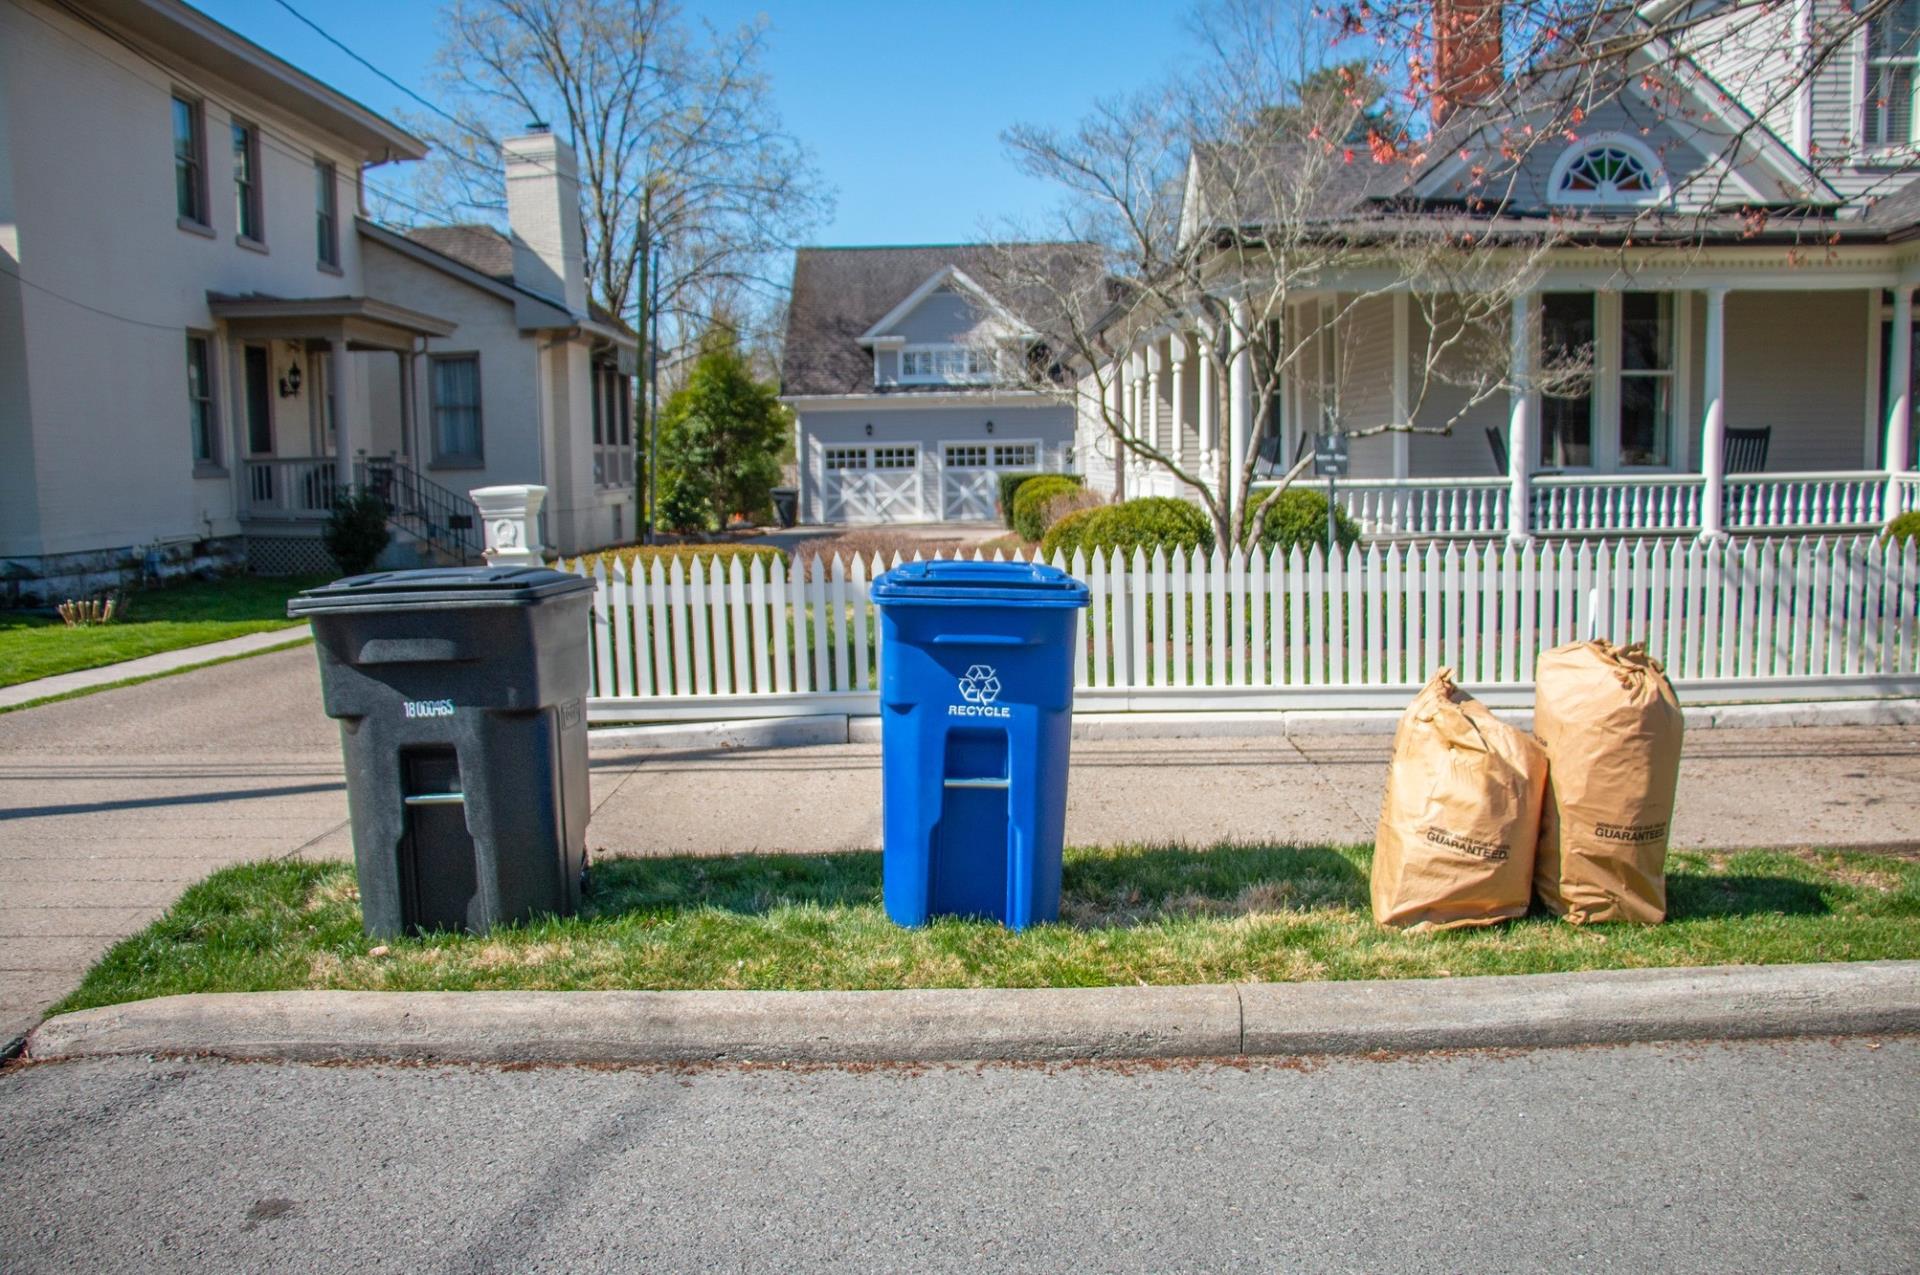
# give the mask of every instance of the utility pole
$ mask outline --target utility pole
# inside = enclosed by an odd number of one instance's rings
[[[648,282],[651,292],[648,309],[650,332],[648,339],[648,391],[650,402],[647,415],[649,431],[648,458],[648,543],[654,543],[657,535],[655,511],[658,503],[659,392],[658,379],[660,270],[659,243],[650,239],[651,262]]]

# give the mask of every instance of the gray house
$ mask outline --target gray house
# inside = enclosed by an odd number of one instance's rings
[[[782,400],[794,408],[802,522],[840,524],[989,520],[996,516],[998,477],[1006,472],[1074,470],[1072,406],[1042,393],[1005,388],[1000,370],[1008,359],[1030,357],[1031,333],[1018,315],[1018,298],[996,298],[981,281],[1001,276],[988,256],[1010,250],[975,245],[801,249],[797,254],[782,368]],[[1071,269],[1073,245],[1035,244],[1012,250]]]

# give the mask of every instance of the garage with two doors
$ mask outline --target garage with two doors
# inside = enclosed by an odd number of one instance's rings
[[[943,521],[988,521],[998,517],[999,480],[1002,475],[1040,470],[1041,446],[1037,440],[1010,441],[942,440],[924,444],[913,442],[822,444],[820,521],[844,524],[872,524]]]

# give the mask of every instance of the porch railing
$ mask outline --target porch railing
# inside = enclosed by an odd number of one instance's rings
[[[262,458],[244,460],[243,516],[248,518],[299,521],[324,520],[332,510],[339,487],[336,461],[331,458]]]
[[[1532,528],[1537,535],[1629,536],[1689,533],[1700,528],[1704,480],[1699,474],[1627,476],[1541,475],[1533,480]],[[1896,511],[1887,509],[1888,477],[1884,471],[1735,474],[1725,481],[1723,519],[1727,531],[1750,534],[1835,533],[1875,529]],[[1338,502],[1370,538],[1485,538],[1506,532],[1512,488],[1504,478],[1365,479],[1337,483]],[[1902,509],[1920,508],[1920,477],[1899,481]]]

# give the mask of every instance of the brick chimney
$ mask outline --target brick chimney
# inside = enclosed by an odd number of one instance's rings
[[[1502,29],[1503,8],[1501,0],[1434,0],[1434,43],[1432,117],[1436,129],[1457,109],[1485,103],[1497,96],[1504,79]]]
[[[515,284],[560,302],[575,314],[586,314],[588,297],[576,156],[572,148],[543,125],[534,125],[529,133],[506,140],[502,145]]]

